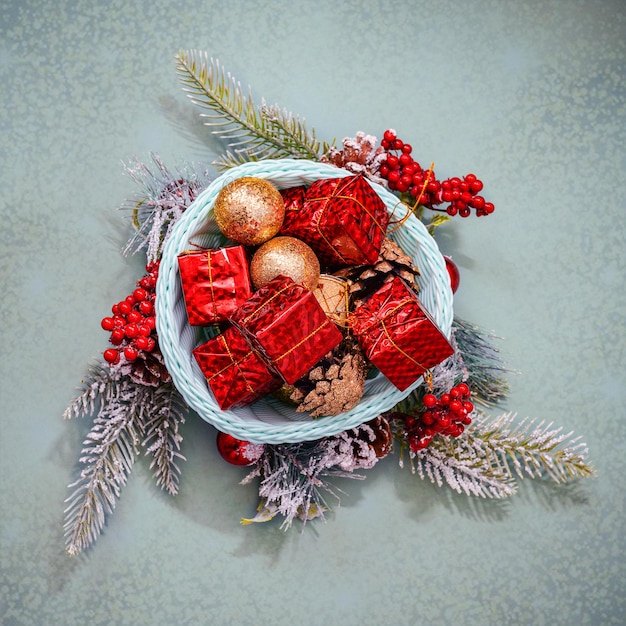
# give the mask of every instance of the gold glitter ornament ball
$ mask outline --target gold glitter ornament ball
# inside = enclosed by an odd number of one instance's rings
[[[261,246],[255,253],[250,264],[250,273],[252,282],[255,288],[259,289],[268,283],[274,278],[280,275],[286,276],[310,290],[314,290],[318,285],[320,277],[320,264],[318,258],[310,247],[299,239],[285,236],[280,236],[272,239]]]
[[[259,245],[271,239],[279,230],[284,220],[285,208],[283,199],[277,188],[271,183],[261,178],[249,177],[242,177],[232,181],[219,192],[214,204],[214,213],[218,228],[227,237],[233,241],[245,245]]]

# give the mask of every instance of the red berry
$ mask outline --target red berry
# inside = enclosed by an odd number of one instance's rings
[[[482,190],[483,188],[483,184],[480,180],[476,179],[470,183],[470,188],[473,193],[476,194]]]
[[[433,408],[437,403],[437,399],[435,395],[431,393],[427,394],[425,394],[422,401],[425,407],[428,408]]]
[[[119,352],[115,349],[108,349],[104,351],[103,355],[105,360],[110,363],[114,364],[118,362],[119,362]]]
[[[461,396],[468,396],[470,392],[469,386],[466,383],[462,382],[455,386]]]
[[[140,302],[139,307],[140,312],[145,315],[149,315],[153,312],[154,306],[152,302],[148,300],[144,300]]]
[[[408,154],[410,154],[412,151],[412,147],[410,144],[406,143],[405,143],[402,148],[402,152]]]
[[[129,323],[125,328],[125,333],[128,338],[131,339],[138,337],[139,333],[139,329],[136,323]]]
[[[129,314],[132,309],[130,302],[129,304],[126,300],[124,301],[123,301],[118,304],[118,308],[120,315],[125,316]]]
[[[138,325],[138,329],[139,335],[147,337],[150,335],[152,330],[149,325],[144,323],[145,324],[140,324]]]
[[[133,291],[133,299],[137,302],[141,302],[145,300],[148,294],[146,290],[142,288],[138,288]]]
[[[454,413],[459,413],[462,411],[463,407],[462,402],[457,399],[453,399],[452,401],[451,399],[449,406],[450,410]]]
[[[380,166],[379,171],[380,177],[387,178],[388,174],[389,174],[390,170],[389,166],[384,163]]]
[[[389,183],[392,183],[397,184],[400,179],[401,174],[400,174],[399,170],[393,170],[389,172],[388,179]]]
[[[404,144],[403,141],[397,138],[393,141],[393,149],[398,150],[402,150]]]
[[[148,337],[142,335],[137,337],[135,341],[135,346],[140,350],[146,350],[149,344]]]
[[[387,166],[392,170],[396,170],[399,169],[400,163],[399,158],[394,155],[388,155],[386,161]]]
[[[395,131],[391,129],[389,129],[385,131],[383,136],[385,141],[389,142],[393,142],[395,140],[396,136]]]
[[[467,414],[471,414],[473,412],[474,408],[474,406],[472,402],[468,401],[464,401],[463,403],[463,407]]]
[[[112,317],[106,317],[102,319],[101,324],[102,329],[106,331],[110,331],[114,329],[115,327],[115,323]]]
[[[133,310],[129,312],[129,313],[126,317],[127,322],[131,323],[135,323],[140,322],[143,318],[142,314],[138,311],[137,310]]]
[[[135,360],[136,359],[138,355],[138,351],[135,347],[131,346],[127,346],[124,350],[124,355],[127,361],[131,362]]]
[[[399,158],[399,162],[402,166],[406,166],[412,163],[413,161],[412,157],[407,153],[403,152],[400,156]]]
[[[125,336],[125,332],[123,328],[116,328],[111,332],[110,341],[113,345],[120,345],[123,341]]]

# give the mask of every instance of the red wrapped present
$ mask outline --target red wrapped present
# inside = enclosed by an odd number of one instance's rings
[[[186,308],[190,325],[195,326],[206,325],[228,319],[229,315],[248,299],[252,293],[248,260],[243,246],[233,246],[216,249],[184,252],[178,258],[181,281]]]
[[[342,334],[322,309],[313,293],[288,277],[278,276],[256,292],[252,297],[231,316],[231,320],[243,333],[251,344],[263,354],[268,364],[289,384],[293,384],[304,375],[327,353],[335,348],[342,340]]]
[[[286,211],[280,234],[293,236],[306,242],[316,253],[322,263],[333,267],[376,263],[389,221],[389,215],[384,203],[362,175],[314,181],[306,191],[303,204],[300,209],[296,192],[290,199],[290,209]]]
[[[281,379],[269,370],[263,359],[253,350],[239,331],[231,326],[227,330],[194,349],[193,353],[220,408],[224,410],[249,404],[274,391],[283,384]]]
[[[424,308],[417,296],[398,276],[386,283],[365,302],[356,308],[351,318],[351,327],[367,358],[400,390],[405,390],[429,369],[437,365],[453,354],[454,350],[431,316]]]

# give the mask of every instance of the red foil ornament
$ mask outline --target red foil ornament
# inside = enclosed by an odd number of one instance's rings
[[[247,466],[256,462],[260,457],[263,451],[263,444],[252,444],[246,441],[238,439],[229,434],[217,431],[216,445],[219,453],[225,461],[233,465],[242,466]]]
[[[255,352],[237,329],[230,326],[225,332],[211,339],[193,350],[194,355],[220,408],[225,410],[247,405],[276,390],[282,385],[282,380],[271,371],[260,356]]]
[[[314,181],[307,189],[302,202],[299,188],[292,192],[282,191],[288,205],[283,224],[279,234],[292,236],[303,240],[315,251],[322,263],[330,267],[337,267],[376,263],[389,221],[389,215],[384,203],[362,175]]]
[[[182,289],[190,325],[195,326],[207,325],[224,320],[251,296],[252,292],[247,255],[243,246],[232,246],[217,249],[183,252],[178,258]]]
[[[249,343],[257,349],[265,358],[268,365],[278,373],[287,384],[293,384],[306,373],[327,353],[335,348],[342,340],[342,334],[326,314],[312,292],[285,276],[278,276],[259,290],[230,317],[231,321],[245,336]]]
[[[460,283],[460,273],[458,267],[450,257],[444,256],[446,268],[450,278],[450,282],[452,293],[456,293]]]
[[[439,364],[455,352],[449,342],[411,289],[397,276],[391,281],[386,283],[363,304],[355,310],[351,318],[351,327],[367,358],[400,390],[405,390],[429,369]]]

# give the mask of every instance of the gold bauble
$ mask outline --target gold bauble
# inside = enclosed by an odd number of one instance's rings
[[[274,278],[280,275],[286,276],[310,290],[317,288],[320,275],[320,263],[312,249],[302,241],[292,237],[281,236],[271,239],[260,247],[255,253],[250,264],[250,277],[255,288],[259,289],[268,283]]]
[[[242,177],[234,180],[223,188],[218,194],[214,204],[214,213],[218,228],[227,237],[233,241],[245,245],[259,245],[269,240],[276,235],[283,223],[285,212],[284,202],[281,194],[273,184],[264,179],[253,177]]]

